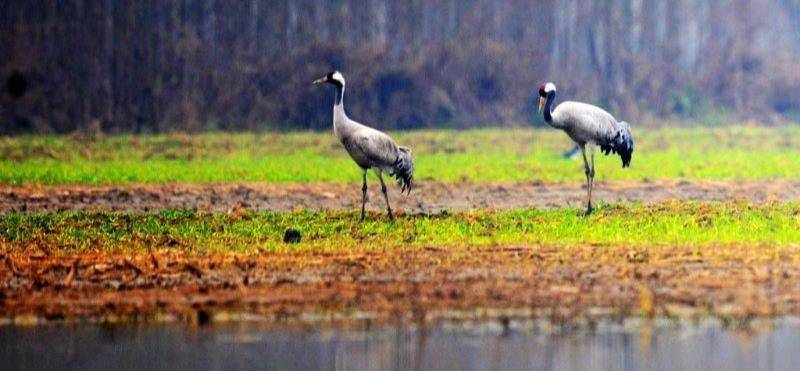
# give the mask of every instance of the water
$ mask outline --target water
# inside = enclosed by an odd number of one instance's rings
[[[525,369],[548,370],[759,370],[788,370],[800,365],[800,324],[783,324],[767,330],[749,331],[724,330],[719,326],[684,326],[648,327],[629,330],[621,326],[608,326],[593,331],[583,330],[552,332],[521,330],[504,331],[497,324],[467,328],[450,328],[441,326],[425,330],[403,327],[386,327],[371,331],[333,330],[327,331],[275,330],[251,323],[203,327],[186,327],[178,325],[88,326],[51,325],[34,327],[0,327],[0,370],[64,369],[85,370],[169,369],[174,370],[237,369],[304,370],[381,370],[404,369],[435,370],[512,370]]]

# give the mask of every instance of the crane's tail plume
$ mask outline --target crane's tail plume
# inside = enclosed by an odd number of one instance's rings
[[[615,136],[609,145],[601,146],[603,153],[607,155],[610,152],[618,153],[621,158],[623,168],[630,166],[634,146],[631,128],[629,124],[623,121],[619,123],[619,128]]]
[[[404,192],[410,193],[413,183],[414,166],[412,152],[408,147],[398,146],[399,155],[393,166],[393,171],[391,175],[396,178],[399,186],[401,186],[401,193]]]

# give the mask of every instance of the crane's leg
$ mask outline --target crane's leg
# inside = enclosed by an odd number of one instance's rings
[[[380,181],[381,185],[381,189],[385,199],[387,208],[388,215],[390,220],[394,220],[394,218],[392,210],[389,201],[387,190],[387,188],[382,177],[382,171],[378,170],[376,172]]]
[[[588,190],[589,196],[589,213],[593,212],[592,199],[592,195],[594,182],[595,172],[595,147],[594,143],[589,145],[590,159],[590,165],[591,165],[589,177],[589,192]]]
[[[362,195],[361,216],[361,220],[362,222],[365,218],[365,205],[367,201],[367,189],[368,191],[367,183],[367,171],[366,169],[362,169],[362,177],[363,181],[362,190]]]
[[[591,201],[591,195],[592,181],[591,179],[592,169],[589,164],[589,162],[586,155],[586,151],[585,144],[581,144],[580,147],[584,164],[585,174],[586,176],[588,197],[587,205],[587,209],[585,213],[586,217],[592,213],[593,209]]]

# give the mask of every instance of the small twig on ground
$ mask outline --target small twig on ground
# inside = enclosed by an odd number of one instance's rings
[[[136,274],[136,276],[143,274],[143,270],[141,269],[130,261],[128,258],[125,258],[124,261],[124,266],[128,268],[133,270]]]
[[[71,265],[70,270],[64,282],[64,286],[69,288],[72,284],[77,274],[77,273],[79,266],[79,259],[74,259]]]

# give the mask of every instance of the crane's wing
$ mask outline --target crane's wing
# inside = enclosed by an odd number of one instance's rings
[[[552,115],[554,119],[564,124],[567,129],[573,138],[582,142],[594,142],[598,143],[602,142],[616,134],[617,126],[617,120],[609,113],[599,107],[579,102],[566,101],[557,106]]]
[[[397,159],[397,146],[389,136],[377,130],[365,126],[354,132],[342,141],[350,154],[356,162],[364,168],[373,167],[385,168],[391,166]]]
[[[407,147],[400,147],[387,135],[377,130],[366,127],[358,131],[352,136],[351,146],[360,153],[369,164],[370,167],[377,167],[381,169],[397,179],[398,183],[401,187],[401,192],[406,191],[410,192],[413,182],[414,165],[412,151]]]
[[[398,157],[398,148],[394,141],[387,135],[377,130],[366,127],[354,133],[350,140],[352,146],[364,155],[369,162],[370,166],[379,167],[385,167],[392,166],[396,161]]]
[[[553,118],[564,124],[569,135],[578,142],[592,142],[600,146],[602,152],[607,155],[612,152],[621,156],[623,168],[630,165],[633,149],[633,137],[629,124],[625,122],[618,122],[610,113],[596,106],[578,102],[564,102],[553,111]]]

